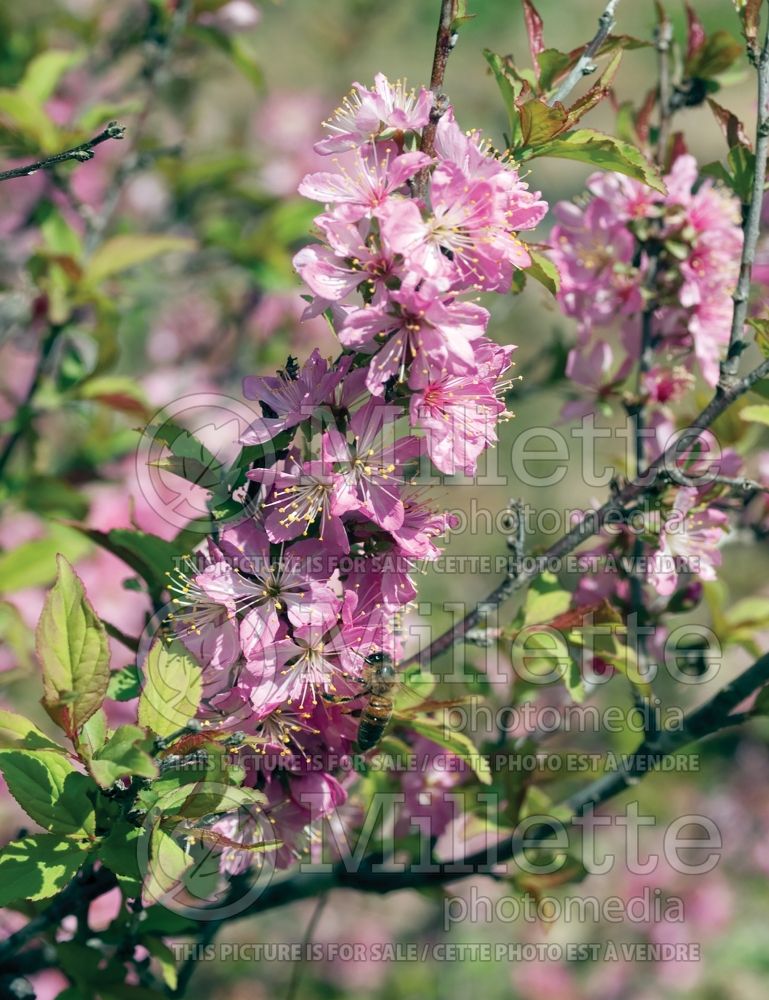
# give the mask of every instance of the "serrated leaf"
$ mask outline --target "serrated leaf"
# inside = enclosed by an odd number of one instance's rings
[[[63,754],[67,754],[67,750],[48,737],[29,720],[12,712],[0,709],[0,749],[50,750]]]
[[[211,489],[221,483],[223,464],[215,460],[213,467],[204,464],[196,458],[186,458],[173,455],[151,462],[152,466],[180,477],[204,489]]]
[[[408,723],[408,727],[423,736],[459,757],[470,767],[480,782],[487,785],[492,783],[492,778],[487,758],[478,749],[468,736],[434,720],[421,720],[411,719]]]
[[[730,149],[736,146],[743,146],[747,149],[751,149],[752,145],[742,122],[734,113],[708,97],[707,102],[723,134]]]
[[[658,169],[634,146],[607,134],[590,129],[579,129],[565,136],[550,141],[527,152],[529,157],[538,156],[550,156],[576,160],[604,170],[614,171],[631,177],[662,193],[666,193],[666,188]]]
[[[541,100],[535,99],[522,104],[519,109],[521,128],[521,142],[525,147],[534,148],[543,144],[564,132],[570,127],[569,117],[565,107],[561,104],[551,106]]]
[[[154,741],[139,727],[132,725],[123,725],[118,728],[90,761],[89,770],[101,788],[108,788],[120,778],[127,775],[154,779],[158,773],[158,766],[150,755]]]
[[[86,597],[82,583],[64,556],[57,556],[58,571],[56,583],[49,592],[36,631],[36,651],[43,668],[44,706],[53,720],[73,739],[78,729],[100,708],[106,693],[109,677],[109,652],[106,631]]]
[[[186,238],[161,235],[120,235],[111,238],[101,245],[93,255],[85,268],[84,281],[93,286],[108,278],[153,259],[158,256],[174,252],[192,252],[196,247],[195,241]]]
[[[509,73],[502,57],[490,50],[485,49],[483,55],[491,69],[500,91],[507,114],[511,145],[516,148],[519,143],[521,134],[520,123],[520,118],[517,106],[518,98],[522,92],[524,86],[522,81],[514,77]]]
[[[24,900],[38,900],[47,899],[56,894],[68,884],[88,857],[87,852],[72,841],[64,839],[55,834],[38,834],[11,842],[0,851],[0,907]]]
[[[0,755],[0,767],[11,794],[30,817],[41,826],[53,832],[63,834],[93,834],[95,829],[94,807],[88,793],[96,790],[94,783],[86,776],[77,771],[68,759],[56,752],[47,750],[33,751],[1,750]]]
[[[533,66],[537,67],[537,61],[539,56],[545,48],[543,38],[543,22],[532,0],[522,0],[530,52]]]
[[[549,47],[538,54],[537,60],[540,70],[540,86],[543,91],[548,91],[552,89],[556,80],[570,69],[575,60],[571,55]]]
[[[202,692],[202,670],[186,648],[177,639],[168,644],[158,639],[151,648],[144,666],[144,686],[139,700],[138,717],[140,725],[162,737],[170,735],[187,725],[197,712]]]

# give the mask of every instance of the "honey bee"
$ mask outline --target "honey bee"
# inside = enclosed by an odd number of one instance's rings
[[[394,716],[397,721],[407,723],[416,716],[439,711],[467,703],[467,697],[445,701],[424,699],[412,688],[411,692],[415,697],[415,703],[410,707],[395,708],[396,692],[402,686],[405,691],[409,691],[409,685],[405,683],[391,657],[381,650],[366,657],[363,675],[363,690],[358,694],[347,697],[324,696],[328,701],[337,704],[365,699],[358,721],[356,748],[359,753],[364,753],[377,747]]]
[[[362,753],[375,748],[380,741],[394,714],[394,692],[398,685],[398,673],[391,659],[385,652],[376,652],[366,658],[366,688],[364,694],[367,698],[360,717],[357,735],[357,750]]]

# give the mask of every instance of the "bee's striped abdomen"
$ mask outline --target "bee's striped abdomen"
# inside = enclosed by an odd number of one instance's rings
[[[377,695],[373,695],[362,712],[357,737],[357,748],[361,753],[371,749],[377,745],[393,715],[393,703],[391,699]]]

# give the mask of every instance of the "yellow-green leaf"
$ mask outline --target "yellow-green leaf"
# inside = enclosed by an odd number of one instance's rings
[[[85,280],[89,285],[97,284],[103,280],[164,254],[174,252],[189,252],[195,248],[195,242],[189,239],[171,236],[153,235],[120,235],[106,241],[94,254],[86,266]]]
[[[0,754],[0,767],[11,794],[23,809],[36,823],[52,832],[64,834],[93,834],[95,829],[94,807],[88,793],[97,790],[91,779],[76,770],[70,761],[57,753],[48,750],[32,751],[2,750]]]
[[[166,644],[159,638],[150,649],[144,668],[144,686],[139,700],[138,717],[140,725],[161,737],[168,736],[184,727],[196,714],[202,692],[202,675],[201,668],[183,644],[177,640]]]
[[[66,559],[59,555],[56,584],[49,592],[36,631],[36,653],[43,668],[44,706],[51,717],[70,737],[98,710],[104,699],[109,681],[109,651],[106,631],[86,597],[82,583]]]

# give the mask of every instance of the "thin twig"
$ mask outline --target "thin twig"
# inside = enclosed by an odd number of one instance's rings
[[[126,130],[115,122],[110,122],[104,130],[93,138],[76,146],[33,163],[0,172],[0,181],[4,181],[31,175],[42,169],[49,169],[64,162],[74,160],[80,162],[88,161],[94,157],[94,148],[106,141],[112,139],[118,140],[123,139]]]
[[[522,572],[513,580],[506,578],[485,597],[459,622],[434,640],[427,648],[412,655],[401,663],[402,670],[416,662],[427,664],[459,642],[469,630],[476,626],[490,606],[498,605],[529,584],[551,565],[572,552],[582,543],[600,531],[609,518],[644,496],[657,490],[662,483],[669,481],[670,470],[722,413],[738,398],[746,393],[758,381],[769,376],[769,358],[734,384],[731,388],[717,393],[709,404],[666,450],[652,463],[643,477],[632,481],[598,508],[587,512],[582,520],[543,553],[529,562]]]
[[[620,0],[609,0],[605,9],[599,19],[599,25],[597,33],[587,45],[582,55],[551,97],[546,102],[551,106],[559,102],[563,102],[566,98],[585,76],[595,72],[596,67],[593,60],[615,26],[616,20],[616,11]]]
[[[431,156],[434,152],[434,143],[437,125],[442,113],[442,105],[440,99],[448,60],[456,42],[453,27],[459,12],[459,0],[442,0],[431,75],[430,88],[434,96],[434,103],[429,122],[423,130],[421,150]]]
[[[386,870],[380,856],[368,856],[356,870],[348,871],[342,862],[330,871],[304,871],[274,882],[251,904],[232,916],[232,920],[246,918],[289,903],[322,895],[337,887],[379,894],[411,888],[433,887],[478,874],[495,874],[497,866],[516,859],[531,841],[551,836],[551,826],[545,825],[527,831],[525,841],[514,834],[488,850],[481,850],[456,861],[433,866],[429,869]],[[637,783],[667,757],[691,744],[751,718],[751,713],[732,714],[741,703],[769,682],[769,652],[719,691],[714,697],[687,715],[680,729],[659,731],[643,740],[635,752],[627,756],[618,769],[597,779],[559,804],[558,813],[570,813],[572,823],[590,809],[600,806]],[[56,923],[76,905],[73,892],[85,891],[91,900],[115,886],[114,877],[104,868],[94,874],[91,886],[79,886],[76,879],[46,911],[0,945],[0,972],[4,971],[23,945]],[[174,997],[182,995],[195,965],[194,960],[183,968]],[[206,939],[210,942],[223,922],[214,920],[206,926]],[[44,952],[39,952],[40,969],[48,965]]]
[[[35,395],[41,384],[47,363],[62,327],[57,324],[51,326],[42,344],[41,350],[32,379],[25,394],[24,398],[17,407],[15,417],[16,426],[7,439],[0,455],[0,477],[1,479],[15,449],[25,432],[31,415],[31,406]]]
[[[520,856],[527,842],[553,835],[549,824],[527,831],[525,842],[514,834],[496,845],[452,862],[437,864],[429,869],[386,870],[380,857],[369,856],[355,871],[348,871],[341,862],[330,872],[316,873],[312,872],[300,873],[271,886],[245,910],[236,915],[237,920],[336,888],[344,888],[381,894],[404,889],[436,886],[479,874],[494,874],[497,866]],[[559,804],[556,815],[571,814],[571,823],[590,809],[596,808],[634,785],[667,757],[694,742],[719,732],[729,725],[738,725],[750,717],[744,713],[730,716],[737,706],[769,681],[769,654],[765,654],[702,706],[686,715],[681,729],[658,731],[643,740],[636,750],[623,759],[622,767],[597,779]]]
[[[659,128],[657,142],[657,162],[663,172],[666,164],[670,125],[672,117],[671,94],[670,49],[673,39],[673,25],[665,15],[663,19],[657,26],[655,30],[655,45],[658,56],[659,78],[659,93],[658,100],[660,115]]]
[[[760,229],[769,150],[769,29],[768,25],[758,64],[758,116],[754,175],[750,201],[744,226],[744,242],[737,285],[733,295],[734,308],[727,355],[721,366],[719,386],[726,390],[737,376],[740,357],[745,348],[744,331],[747,315],[752,275]]]

